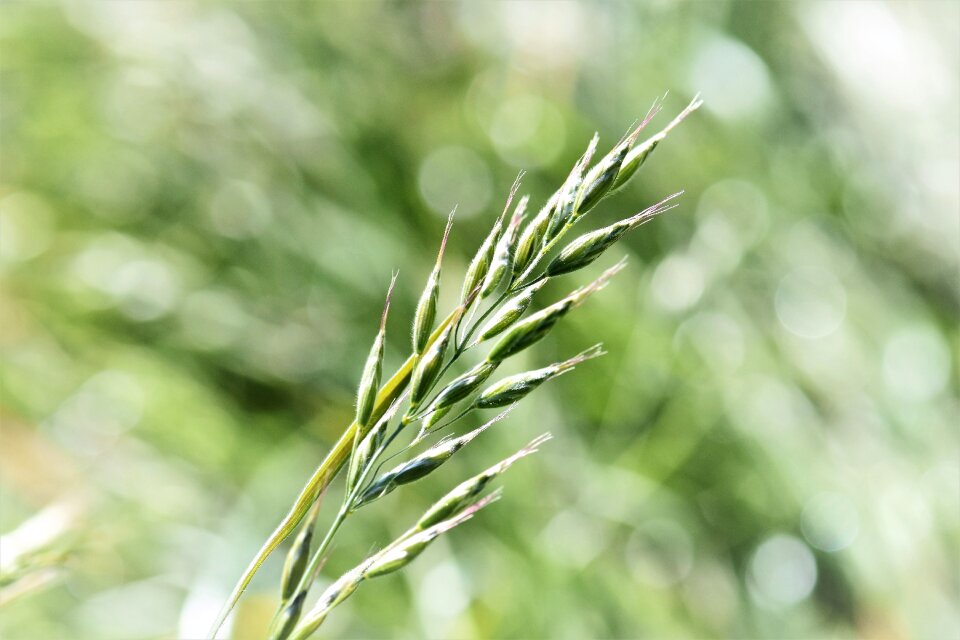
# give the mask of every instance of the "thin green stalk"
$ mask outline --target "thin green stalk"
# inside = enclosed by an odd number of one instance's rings
[[[403,425],[401,422],[377,449],[371,460],[361,472],[353,489],[345,496],[341,506],[319,545],[312,555],[309,563],[291,597],[286,600],[282,601],[278,609],[278,615],[300,594],[308,593],[319,572],[323,558],[333,539],[348,516],[352,513],[351,508],[356,499],[360,494],[375,462],[390,445],[402,429]]]

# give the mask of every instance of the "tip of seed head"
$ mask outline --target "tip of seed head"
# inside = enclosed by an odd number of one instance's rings
[[[599,132],[595,132],[588,145],[587,149],[577,164],[575,171],[582,171],[590,162],[596,151],[599,141]]]
[[[440,241],[440,257],[443,258],[443,251],[447,246],[447,239],[450,235],[450,229],[453,225],[453,216],[456,215],[458,205],[454,205],[450,211],[450,215],[447,216],[447,226],[443,230],[443,240]]]
[[[659,114],[663,107],[664,102],[669,92],[665,92],[663,96],[656,98],[647,113],[636,128],[633,130],[628,139],[628,144],[632,146],[643,129],[652,121],[655,116]]]
[[[603,347],[602,343],[599,343],[583,351],[567,361],[572,366],[606,354],[602,347]]]
[[[380,417],[375,425],[375,428],[386,422],[389,422],[395,415],[400,406],[406,398],[409,392],[410,391],[405,391],[396,398],[393,401]]]
[[[394,271],[392,274],[391,281],[386,295],[385,302],[381,317],[380,330],[384,331],[386,323],[392,296],[399,273],[399,271]]]
[[[504,418],[512,408],[511,407],[475,429],[456,439],[460,441],[460,446],[467,444],[490,427]]]
[[[531,441],[524,447],[518,451],[506,460],[508,466],[512,465],[515,461],[532,454],[538,451],[540,446],[552,438],[552,434],[545,432]]]
[[[684,109],[657,135],[664,138],[669,132],[683,121],[689,115],[703,105],[703,101],[700,94],[699,91],[685,109]]]
[[[473,301],[479,294],[482,288],[483,282],[479,282],[469,293],[460,306],[453,312],[458,315],[454,320],[455,323],[459,318],[459,316],[463,314],[466,309],[471,305]]]
[[[577,306],[583,302],[588,296],[601,290],[608,284],[610,279],[624,268],[626,264],[626,256],[614,265],[606,270],[598,277],[590,283],[581,287],[567,297],[573,299],[573,305]]]
[[[439,250],[437,258],[437,266],[439,266],[443,256],[449,235],[458,205],[455,205],[449,214]]]
[[[678,206],[678,204],[671,202],[683,194],[685,190],[681,190],[668,196],[633,216],[630,220],[631,228],[648,221],[654,217]]]
[[[456,515],[434,526],[434,529],[439,533],[443,533],[464,522],[472,518],[480,510],[499,499],[502,493],[500,488],[475,502]]]
[[[538,451],[539,447],[554,437],[550,432],[546,432],[534,438],[526,447],[520,451],[524,451],[526,456],[527,455]]]
[[[499,217],[498,217],[496,225],[499,226],[505,217],[520,186],[522,179],[525,174],[525,172],[521,170],[515,179],[509,191],[507,199],[503,210]]]
[[[530,197],[529,195],[524,195],[519,201],[514,210],[513,216],[511,220],[511,226],[518,225],[525,215],[526,210]]]

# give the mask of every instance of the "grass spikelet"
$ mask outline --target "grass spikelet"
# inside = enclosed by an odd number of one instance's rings
[[[567,360],[535,370],[522,373],[507,377],[495,383],[480,393],[472,406],[480,409],[508,407],[513,405],[545,382],[561,375],[571,370],[577,365],[587,360],[603,355],[602,346],[598,344]]]
[[[372,417],[376,395],[380,385],[385,342],[385,329],[392,295],[398,274],[392,276],[381,317],[379,329],[369,353],[361,378],[358,390],[356,415],[355,420],[361,428],[368,426]]]
[[[486,487],[490,481],[503,473],[519,460],[538,451],[539,446],[551,438],[550,433],[545,433],[533,440],[526,446],[507,458],[493,465],[482,472],[464,481],[431,506],[418,521],[413,530],[425,530],[452,517],[470,505],[473,501]]]
[[[525,195],[519,202],[513,214],[507,229],[497,243],[489,269],[480,292],[480,297],[485,298],[494,292],[511,270],[513,257],[519,228],[523,218],[529,197]]]
[[[545,278],[528,287],[503,303],[502,307],[487,322],[480,330],[477,342],[487,340],[498,335],[518,321],[527,310],[537,292],[549,281]]]
[[[322,500],[318,499],[314,504],[309,514],[293,544],[288,554],[284,564],[281,581],[281,597],[285,600],[291,598],[304,573],[310,556],[310,549],[315,525]]]
[[[497,364],[487,361],[483,361],[452,381],[440,391],[430,406],[430,410],[444,409],[452,406],[469,395],[479,387],[493,372],[497,368]]]
[[[558,190],[547,202],[533,219],[529,222],[520,235],[514,257],[511,282],[515,281],[530,264],[536,251],[543,243],[552,214],[560,194]]]
[[[633,176],[654,150],[667,136],[680,123],[703,104],[703,100],[697,94],[687,107],[664,128],[658,133],[635,147],[625,156],[612,186],[611,191],[619,189]]]
[[[456,325],[456,321],[447,327],[438,339],[433,342],[418,360],[414,370],[411,385],[411,409],[416,409],[429,392],[440,373],[444,358],[449,347]],[[461,315],[465,309],[462,305],[458,310]]]
[[[449,215],[434,267],[430,274],[417,306],[414,319],[412,335],[413,352],[418,355],[422,353],[428,342],[436,318],[436,314],[440,283],[440,277],[441,265],[443,256],[456,209],[455,207]]]
[[[546,273],[550,276],[555,276],[578,270],[590,264],[631,229],[647,222],[656,216],[677,206],[669,203],[681,195],[682,190],[669,196],[635,215],[579,237],[566,246],[547,266]]]
[[[587,149],[575,165],[561,189],[555,210],[549,222],[544,240],[548,241],[554,238],[572,217],[577,203],[577,195],[583,182],[583,175],[596,150],[599,139],[599,134],[595,133],[590,142]]]
[[[462,304],[466,304],[469,297],[483,282],[489,269],[497,243],[500,237],[505,217],[510,208],[514,197],[519,188],[522,175],[522,171],[517,177],[511,187],[503,210],[489,233],[481,245],[467,269],[461,295]]]
[[[589,296],[603,288],[611,278],[623,268],[623,261],[605,272],[593,282],[576,290],[561,300],[518,322],[501,338],[488,354],[487,359],[492,362],[499,362],[522,351],[545,337],[557,322],[571,310],[580,304]]]
[[[499,498],[499,492],[495,492],[473,503],[456,515],[425,530],[409,530],[384,549],[343,575],[323,593],[315,606],[304,618],[300,625],[293,629],[291,640],[304,640],[317,630],[331,610],[340,604],[356,591],[363,581],[389,574],[406,566],[422,553],[430,543],[440,535],[469,520],[479,511]]]
[[[352,508],[356,509],[388,494],[400,486],[423,478],[439,467],[464,446],[470,442],[492,425],[504,418],[508,412],[504,411],[496,417],[464,435],[456,438],[445,439],[408,461],[398,465],[375,480],[369,486],[357,499]]]

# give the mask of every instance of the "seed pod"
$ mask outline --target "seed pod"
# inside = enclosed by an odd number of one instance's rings
[[[535,217],[529,222],[520,235],[515,253],[513,265],[512,274],[514,280],[524,272],[533,260],[537,251],[542,245],[550,219],[560,193],[557,190]]]
[[[497,364],[487,361],[483,361],[460,376],[451,381],[437,396],[431,405],[431,410],[447,408],[451,407],[457,402],[466,397],[478,388],[493,372],[497,368]]]
[[[412,334],[413,352],[418,355],[422,353],[427,343],[435,321],[440,281],[440,272],[442,259],[455,212],[455,208],[449,216],[435,264],[420,298],[416,309]]]
[[[537,451],[537,448],[551,437],[548,432],[536,438],[525,447],[509,457],[499,462],[480,473],[464,481],[431,506],[418,521],[413,530],[427,530],[455,516],[470,505],[489,483],[493,479],[501,474],[518,460]]]
[[[484,280],[480,295],[482,299],[488,297],[500,284],[511,270],[515,245],[517,240],[519,226],[522,220],[529,197],[524,195],[517,205],[507,229],[498,242],[491,261],[490,267]]]
[[[534,296],[546,283],[548,279],[544,278],[523,290],[516,295],[504,302],[500,309],[488,320],[480,331],[478,342],[492,338],[504,331],[522,317],[531,303]]]
[[[503,226],[503,222],[506,214],[509,209],[520,183],[521,174],[517,178],[511,188],[504,208],[490,232],[481,245],[467,269],[461,296],[461,304],[465,304],[468,298],[483,282],[489,269]]]
[[[386,298],[379,329],[366,361],[358,390],[357,408],[355,419],[361,430],[368,426],[373,412],[375,402],[381,379],[385,339],[385,329],[391,298],[397,275],[393,275]]]
[[[289,637],[300,617],[305,599],[307,595],[307,591],[301,591],[279,614],[273,624],[273,630],[269,637],[272,640],[284,640]]]
[[[550,277],[578,270],[588,265],[598,258],[604,251],[615,243],[628,231],[647,222],[657,215],[675,207],[677,204],[666,204],[683,193],[682,191],[670,196],[630,218],[625,219],[608,226],[583,235],[574,240],[561,251],[550,263],[545,270]]]
[[[482,409],[511,406],[545,382],[571,370],[578,364],[603,354],[599,344],[565,361],[553,364],[543,368],[507,377],[490,386],[481,393],[472,406]]]
[[[619,272],[624,266],[623,260],[603,273],[593,282],[576,290],[561,300],[520,321],[509,330],[489,352],[487,359],[492,362],[499,362],[521,351],[542,339],[562,316],[580,304],[590,295],[603,288],[612,276]]]
[[[454,330],[457,325],[457,319],[455,319],[419,358],[415,365],[410,388],[411,398],[411,410],[417,407],[429,391],[441,370],[445,354],[451,340]],[[461,306],[457,312],[462,314],[464,307]]]
[[[688,106],[669,124],[661,131],[633,149],[626,155],[621,164],[611,189],[615,190],[620,188],[632,177],[661,141],[665,139],[669,132],[687,117],[691,113],[700,107],[703,103],[698,94]]]
[[[588,145],[587,150],[575,165],[561,189],[556,208],[550,220],[545,237],[545,242],[553,239],[572,217],[576,205],[577,195],[583,180],[583,173],[595,152],[599,138],[596,132]]]
[[[442,441],[410,460],[399,465],[377,478],[357,500],[353,507],[355,509],[386,495],[401,485],[410,483],[426,476],[440,466],[458,451],[490,426],[505,417],[508,412],[503,412],[480,427],[460,437]]]

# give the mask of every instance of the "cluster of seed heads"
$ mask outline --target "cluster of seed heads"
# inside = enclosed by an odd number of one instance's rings
[[[401,569],[423,552],[435,538],[467,520],[499,495],[499,491],[483,495],[490,482],[549,438],[546,433],[507,458],[461,483],[431,506],[405,533],[332,582],[308,611],[305,604],[330,549],[333,538],[349,515],[403,486],[427,476],[506,415],[515,404],[538,387],[604,352],[599,344],[563,361],[489,382],[501,364],[544,338],[561,319],[606,285],[625,266],[622,260],[590,283],[528,315],[534,299],[548,281],[590,265],[630,230],[674,207],[678,192],[634,215],[578,237],[559,247],[565,235],[599,202],[630,179],[672,128],[701,104],[696,98],[671,124],[645,142],[637,144],[638,135],[660,109],[659,103],[607,154],[591,165],[599,141],[596,134],[561,186],[525,225],[528,195],[513,204],[521,177],[512,185],[504,207],[467,268],[457,307],[437,323],[442,261],[455,214],[451,212],[433,268],[417,304],[411,330],[412,355],[392,377],[382,382],[386,326],[396,274],[391,281],[378,328],[359,382],[355,420],[306,485],[290,512],[247,568],[215,623],[213,637],[261,564],[278,545],[300,527],[284,563],[280,592],[281,601],[270,630],[272,640],[308,638],[335,608],[367,580]],[[506,409],[480,427],[457,437],[447,437],[382,473],[387,457],[404,456],[440,430],[446,429],[471,412],[494,408]],[[338,512],[322,537],[316,534],[320,501],[337,472],[346,464],[345,490]],[[489,340],[492,345],[481,359],[463,373],[444,382],[450,369]],[[385,454],[402,434],[410,434],[410,440],[389,456]]]

